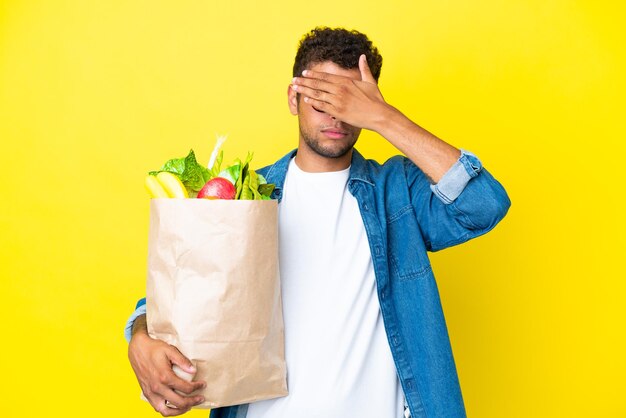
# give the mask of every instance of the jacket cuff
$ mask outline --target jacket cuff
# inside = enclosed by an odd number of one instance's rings
[[[462,192],[471,178],[476,177],[482,168],[482,163],[474,154],[468,151],[461,149],[461,155],[451,168],[446,172],[439,182],[429,186],[434,194],[445,204],[451,204]]]
[[[143,299],[138,302],[135,310],[129,318],[126,324],[124,331],[124,337],[129,344],[132,336],[132,329],[135,319],[140,316],[146,313],[146,308],[145,299]]]

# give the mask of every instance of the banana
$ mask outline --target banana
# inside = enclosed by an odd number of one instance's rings
[[[189,196],[187,190],[183,184],[178,177],[174,174],[167,172],[159,172],[156,176],[156,178],[162,187],[170,198],[188,198]]]
[[[145,179],[145,187],[149,194],[151,198],[167,198],[169,197],[166,191],[161,185],[155,176],[149,174]]]

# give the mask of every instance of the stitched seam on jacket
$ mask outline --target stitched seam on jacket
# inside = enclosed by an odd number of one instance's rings
[[[389,217],[387,221],[387,224],[391,224],[408,212],[409,212],[414,209],[413,208],[412,204],[408,204],[402,208],[395,214]]]

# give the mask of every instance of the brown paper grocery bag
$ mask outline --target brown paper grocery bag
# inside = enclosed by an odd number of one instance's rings
[[[202,392],[206,400],[199,408],[210,408],[241,404],[287,395],[284,335],[278,261],[278,206],[276,200],[151,199],[147,285],[147,322],[150,335],[175,346],[197,366],[196,380],[203,380],[208,384]]]

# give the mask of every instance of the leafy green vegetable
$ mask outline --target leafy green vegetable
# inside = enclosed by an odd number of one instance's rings
[[[234,185],[236,184],[239,177],[240,172],[241,168],[241,162],[237,162],[235,163],[229,167],[221,171],[218,175],[218,177],[222,177],[229,180]]]
[[[260,184],[258,188],[259,192],[260,193],[262,197],[267,198],[266,200],[270,199],[270,197],[275,187],[275,185],[274,184],[270,184],[264,183],[266,184]]]
[[[260,174],[257,174],[258,180],[258,186],[257,190],[258,190],[260,196],[256,198],[263,200],[271,200],[271,195],[274,190],[275,186],[274,184],[268,184],[264,176]]]
[[[249,186],[250,190],[253,196],[254,201],[255,200],[262,200],[262,197],[258,190],[259,184],[259,178],[256,172],[255,171],[250,169],[249,172],[249,179],[250,177]]]
[[[235,185],[237,192],[235,199],[241,199],[241,195],[243,188],[243,184],[248,174],[249,163],[253,157],[253,153],[248,152],[245,163],[241,164],[239,160],[237,160],[241,165],[241,169]],[[249,180],[248,183],[249,185]]]
[[[244,167],[243,166],[242,162],[238,159],[237,158],[233,164],[233,166],[237,166],[236,177],[235,187],[236,189],[236,195],[235,199],[238,199],[240,194],[241,194],[241,190],[243,182],[242,173]]]
[[[257,173],[257,174],[259,181],[259,185],[266,184],[267,184],[267,181],[263,175]]]
[[[219,154],[217,156],[212,168],[211,167],[210,174],[210,178],[213,178],[219,176],[221,166],[223,159],[223,150],[220,150]]]
[[[241,190],[240,199],[243,200],[254,200],[254,197],[252,192],[250,188],[250,180],[251,178],[248,174],[244,179]]]
[[[236,189],[236,194],[235,199],[248,200],[271,200],[271,195],[275,187],[275,184],[268,184],[266,179],[261,175],[250,169],[250,163],[253,157],[253,153],[249,152],[244,162],[239,159],[235,160],[232,165],[223,169],[221,168],[223,160],[223,150],[219,151],[210,170],[197,163],[194,151],[190,150],[189,154],[185,158],[170,159],[157,171],[152,171],[148,174],[155,175],[164,171],[177,175],[188,190],[196,192],[200,191],[209,180],[215,177],[222,177],[228,180],[234,184]]]
[[[162,167],[160,170],[150,172],[149,175],[154,175],[164,171],[172,173],[177,175],[187,189],[198,192],[211,177],[210,172],[196,161],[194,150],[190,150],[189,154],[185,158],[172,159],[168,160]]]

